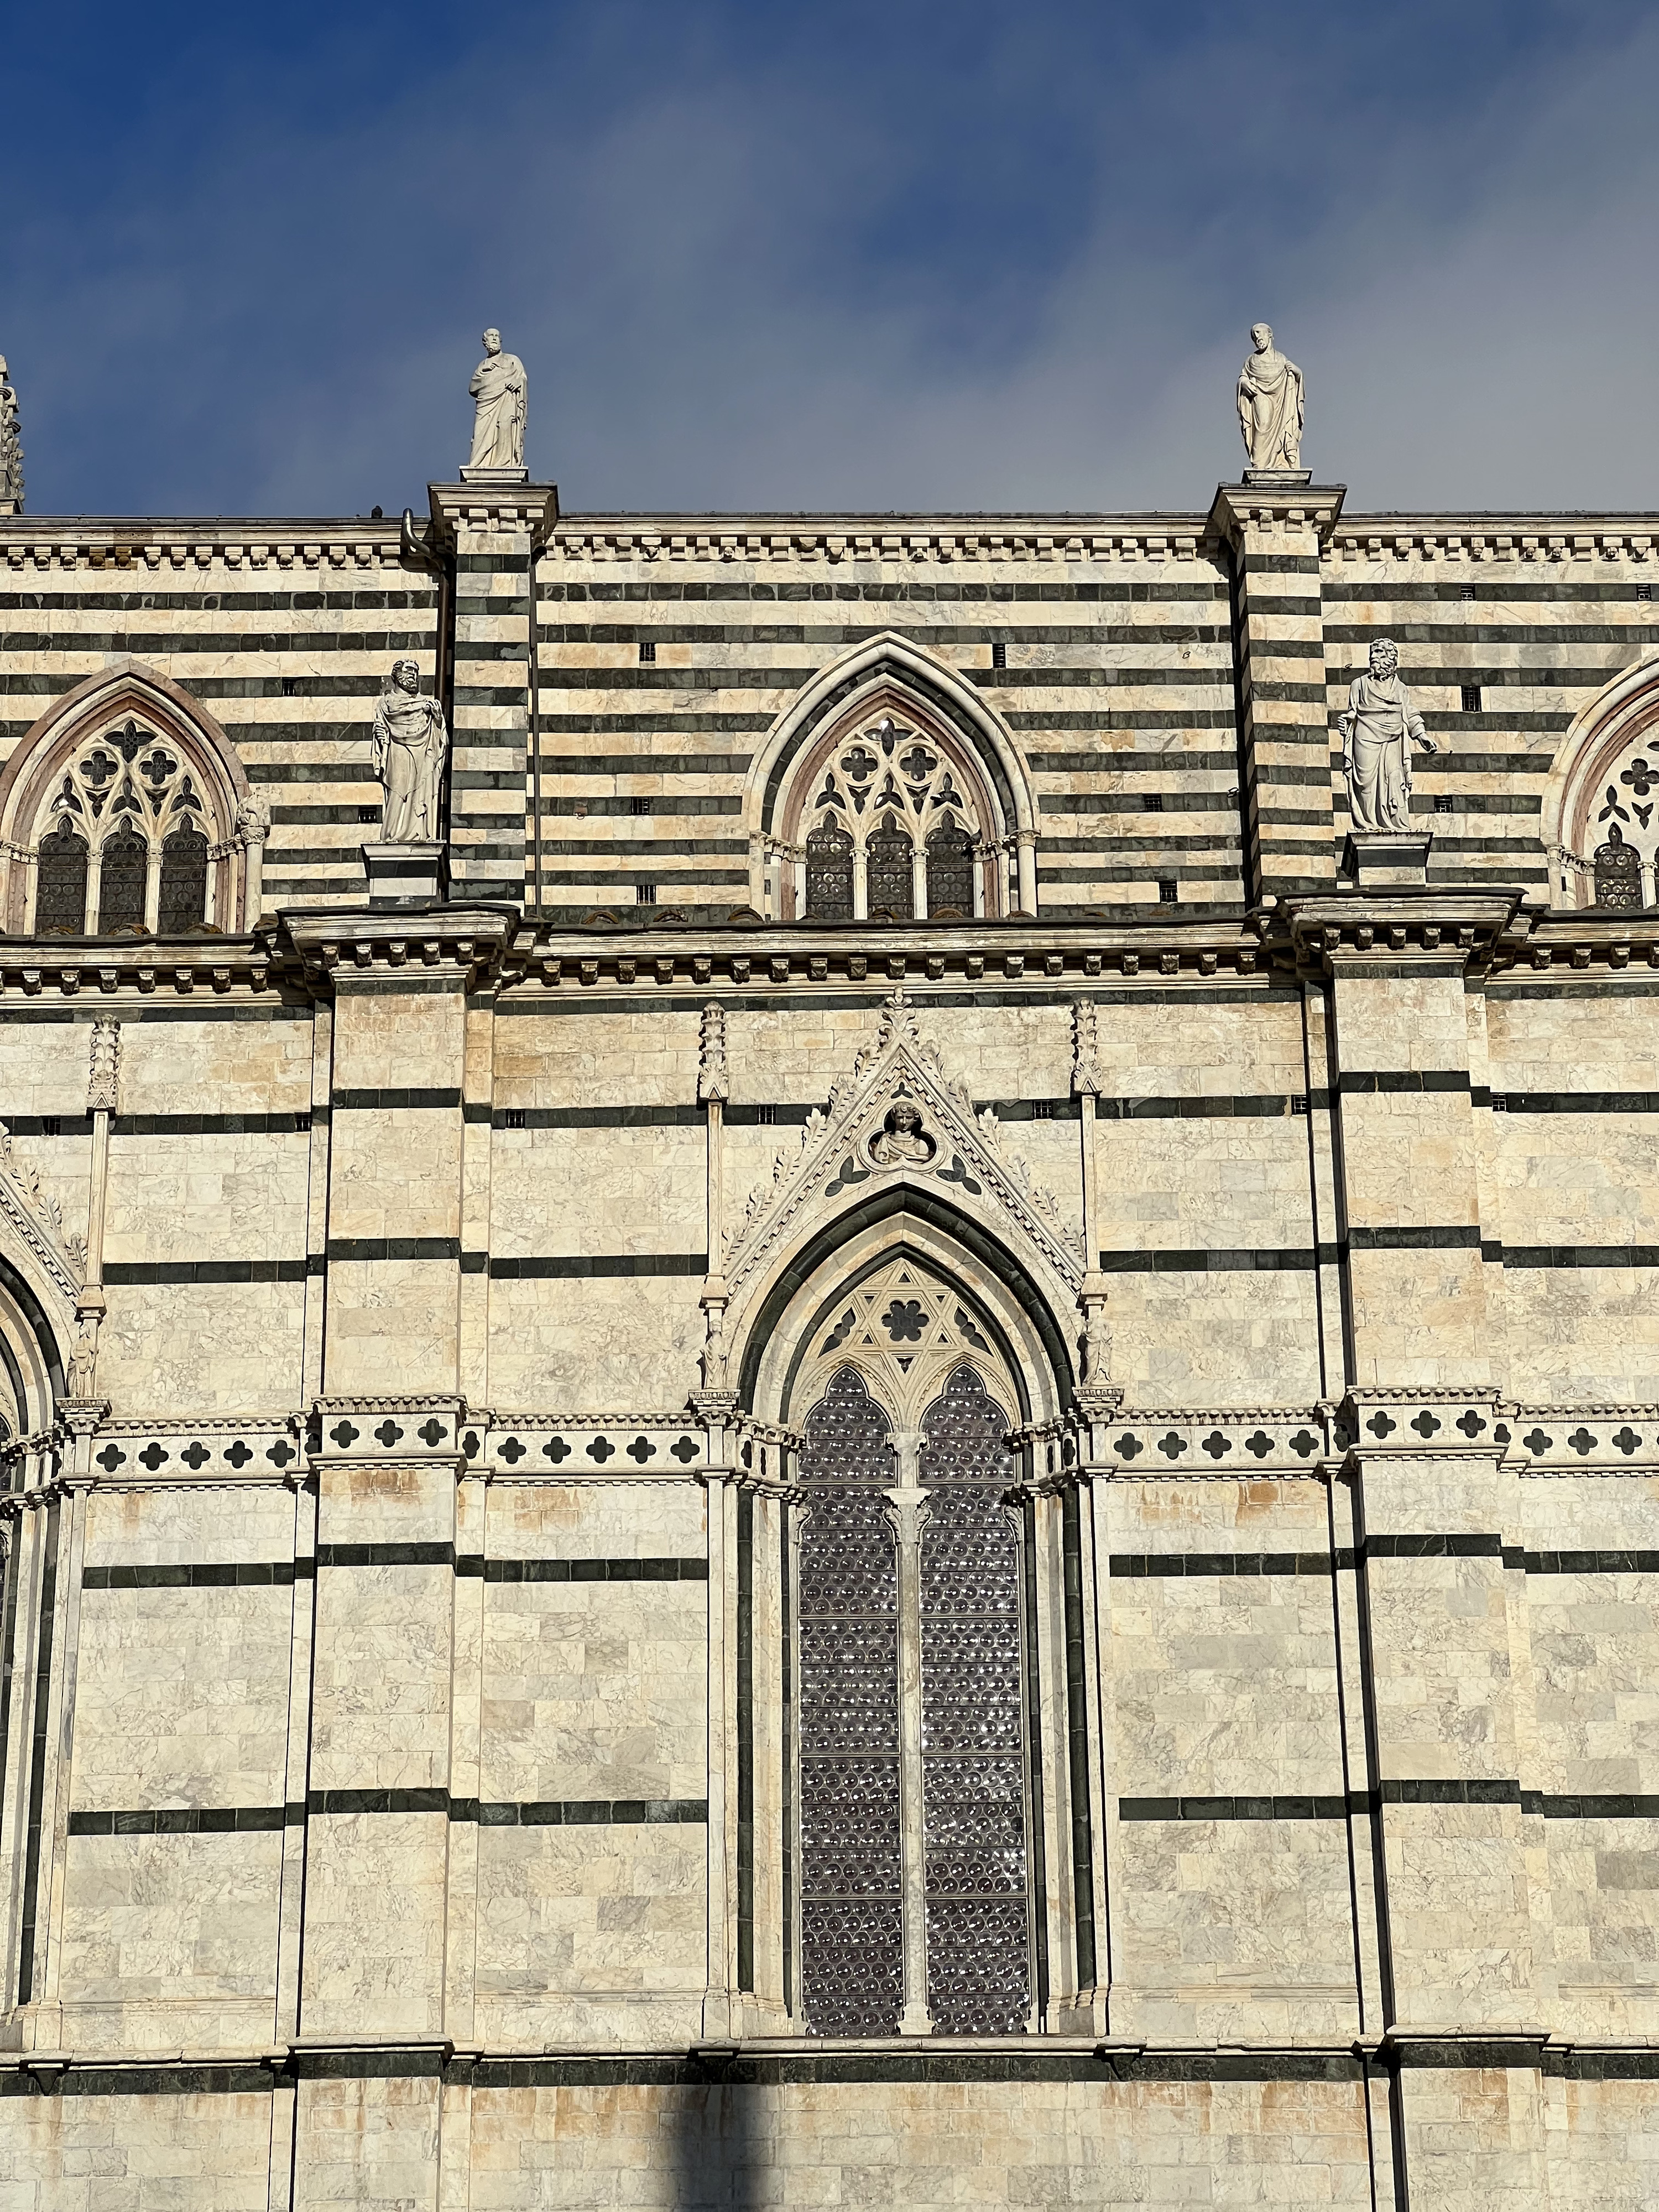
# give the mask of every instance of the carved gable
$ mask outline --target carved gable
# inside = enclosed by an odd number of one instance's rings
[[[81,1240],[65,1235],[58,1203],[43,1188],[37,1169],[15,1154],[9,1131],[0,1123],[0,1218],[12,1238],[21,1245],[66,1304],[73,1305],[82,1288],[85,1270],[85,1249]]]
[[[1027,1162],[1006,1150],[1000,1126],[991,1109],[976,1115],[969,1093],[946,1074],[936,1048],[919,1034],[914,1005],[901,990],[882,1007],[878,1034],[830,1093],[827,1111],[811,1113],[798,1147],[779,1152],[770,1182],[754,1190],[739,1227],[726,1239],[723,1272],[733,1305],[739,1304],[782,1246],[813,1231],[825,1218],[897,1183],[935,1194],[1044,1267],[1072,1299],[1078,1294],[1084,1272],[1081,1231],[1066,1221],[1052,1194],[1032,1183]]]

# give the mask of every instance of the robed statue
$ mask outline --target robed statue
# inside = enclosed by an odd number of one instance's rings
[[[1242,431],[1253,471],[1301,471],[1300,446],[1304,412],[1304,379],[1298,368],[1274,349],[1271,326],[1258,322],[1250,331],[1253,350],[1242,367],[1237,389],[1237,405]]]
[[[393,664],[376,708],[373,741],[374,769],[385,789],[381,840],[388,845],[440,842],[440,794],[449,738],[442,710],[435,700],[419,696],[416,663],[403,658]]]
[[[1347,708],[1339,716],[1352,828],[1358,832],[1410,830],[1411,746],[1414,742],[1431,754],[1440,750],[1428,735],[1399,673],[1398,649],[1391,639],[1376,639],[1370,647],[1368,672],[1351,684]]]
[[[483,331],[484,357],[473,374],[468,389],[476,404],[475,425],[469,468],[518,471],[523,468],[527,382],[525,369],[518,357],[502,350],[500,332],[493,328]]]

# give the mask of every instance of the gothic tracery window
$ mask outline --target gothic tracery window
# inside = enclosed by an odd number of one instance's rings
[[[190,746],[129,714],[113,727],[107,723],[64,746],[34,794],[13,834],[34,858],[33,909],[15,914],[18,926],[105,933],[142,928],[177,932],[210,921],[221,869],[235,836],[234,798],[216,773],[217,763],[196,760]]]
[[[807,919],[832,921],[882,913],[906,921],[917,916],[919,853],[924,860],[920,887],[929,915],[943,909],[959,915],[998,909],[996,875],[982,849],[995,836],[984,795],[966,757],[953,760],[949,746],[890,713],[875,715],[834,743],[811,771],[797,831],[805,856],[805,905]],[[984,892],[976,898],[975,878],[984,870]]]
[[[799,1690],[801,1992],[809,2032],[840,2035],[1020,2033],[1032,2002],[1026,1724],[1019,1530],[1004,1497],[1017,1476],[1006,1438],[1010,1416],[986,1377],[996,1364],[987,1334],[955,1292],[905,1261],[896,1261],[854,1293],[818,1346],[799,1473],[811,1499],[799,1547]]]

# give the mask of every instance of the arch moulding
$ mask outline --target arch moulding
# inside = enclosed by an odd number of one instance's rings
[[[1659,653],[1645,657],[1615,677],[1577,714],[1555,757],[1541,796],[1540,829],[1550,864],[1552,903],[1577,907],[1594,898],[1594,853],[1613,829],[1640,854],[1648,905],[1656,902],[1655,862],[1659,854],[1659,811],[1628,768],[1629,757],[1648,748],[1659,769]],[[1611,806],[1607,796],[1609,785],[1615,794]]]
[[[900,992],[883,1007],[877,1035],[832,1091],[826,1113],[812,1111],[796,1150],[780,1152],[771,1181],[757,1188],[740,1221],[724,1237],[703,1294],[709,1335],[704,1355],[705,1389],[735,1389],[747,1411],[763,1420],[786,1419],[794,1348],[824,1306],[884,1260],[906,1249],[936,1278],[957,1282],[988,1322],[1030,1398],[1028,1418],[1048,1420],[1062,1413],[1073,1389],[1085,1267],[1081,1234],[1049,1194],[1032,1183],[1026,1163],[1005,1151],[994,1115],[975,1115],[970,1097],[945,1074],[935,1048],[919,1036],[912,1004]]]
[[[212,885],[205,918],[226,932],[250,930],[258,917],[261,865],[268,824],[264,810],[255,801],[235,748],[216,717],[183,686],[134,657],[116,660],[52,702],[15,746],[0,775],[0,924],[16,932],[32,925],[33,876],[52,793],[88,740],[112,732],[127,718],[143,724],[148,735],[177,748],[202,802],[202,825],[210,842]]]
[[[1019,905],[1026,912],[1036,911],[1036,844],[1038,819],[1030,771],[1012,732],[973,684],[939,655],[891,630],[875,633],[840,653],[807,683],[779,715],[753,758],[744,805],[744,826],[750,844],[751,902],[765,905],[764,873],[768,854],[786,849],[789,816],[800,812],[796,787],[805,761],[830,728],[851,734],[856,723],[887,708],[912,716],[936,742],[954,743],[967,757],[963,765],[987,790],[1000,834],[1018,853]]]

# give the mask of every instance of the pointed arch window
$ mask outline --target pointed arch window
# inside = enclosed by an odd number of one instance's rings
[[[800,861],[794,911],[814,920],[854,919],[885,912],[904,921],[947,915],[996,914],[1004,904],[1000,856],[1006,842],[994,798],[969,747],[955,735],[926,723],[921,714],[869,711],[818,743],[791,776],[795,794],[783,810],[793,839],[781,848]]]
[[[74,901],[72,874],[83,857],[85,875],[79,928],[93,931],[251,927],[257,915],[268,813],[251,795],[233,747],[216,722],[179,685],[137,663],[125,663],[82,685],[46,711],[0,770],[0,924],[19,932],[70,926],[62,917]]]
[[[65,820],[61,820],[40,844],[35,927],[40,933],[81,933],[85,931],[89,851],[86,840]]]
[[[987,1377],[994,1358],[987,1335],[955,1291],[901,1260],[853,1295],[816,1352],[820,1371],[800,1460],[801,1485],[811,1500],[800,1537],[797,1683],[799,1754],[800,1994],[809,2033],[842,2035],[1012,2033],[1027,2027],[1034,2002],[1029,1752],[1020,1528],[1004,1496],[1017,1477],[1006,1437],[1010,1416]]]

